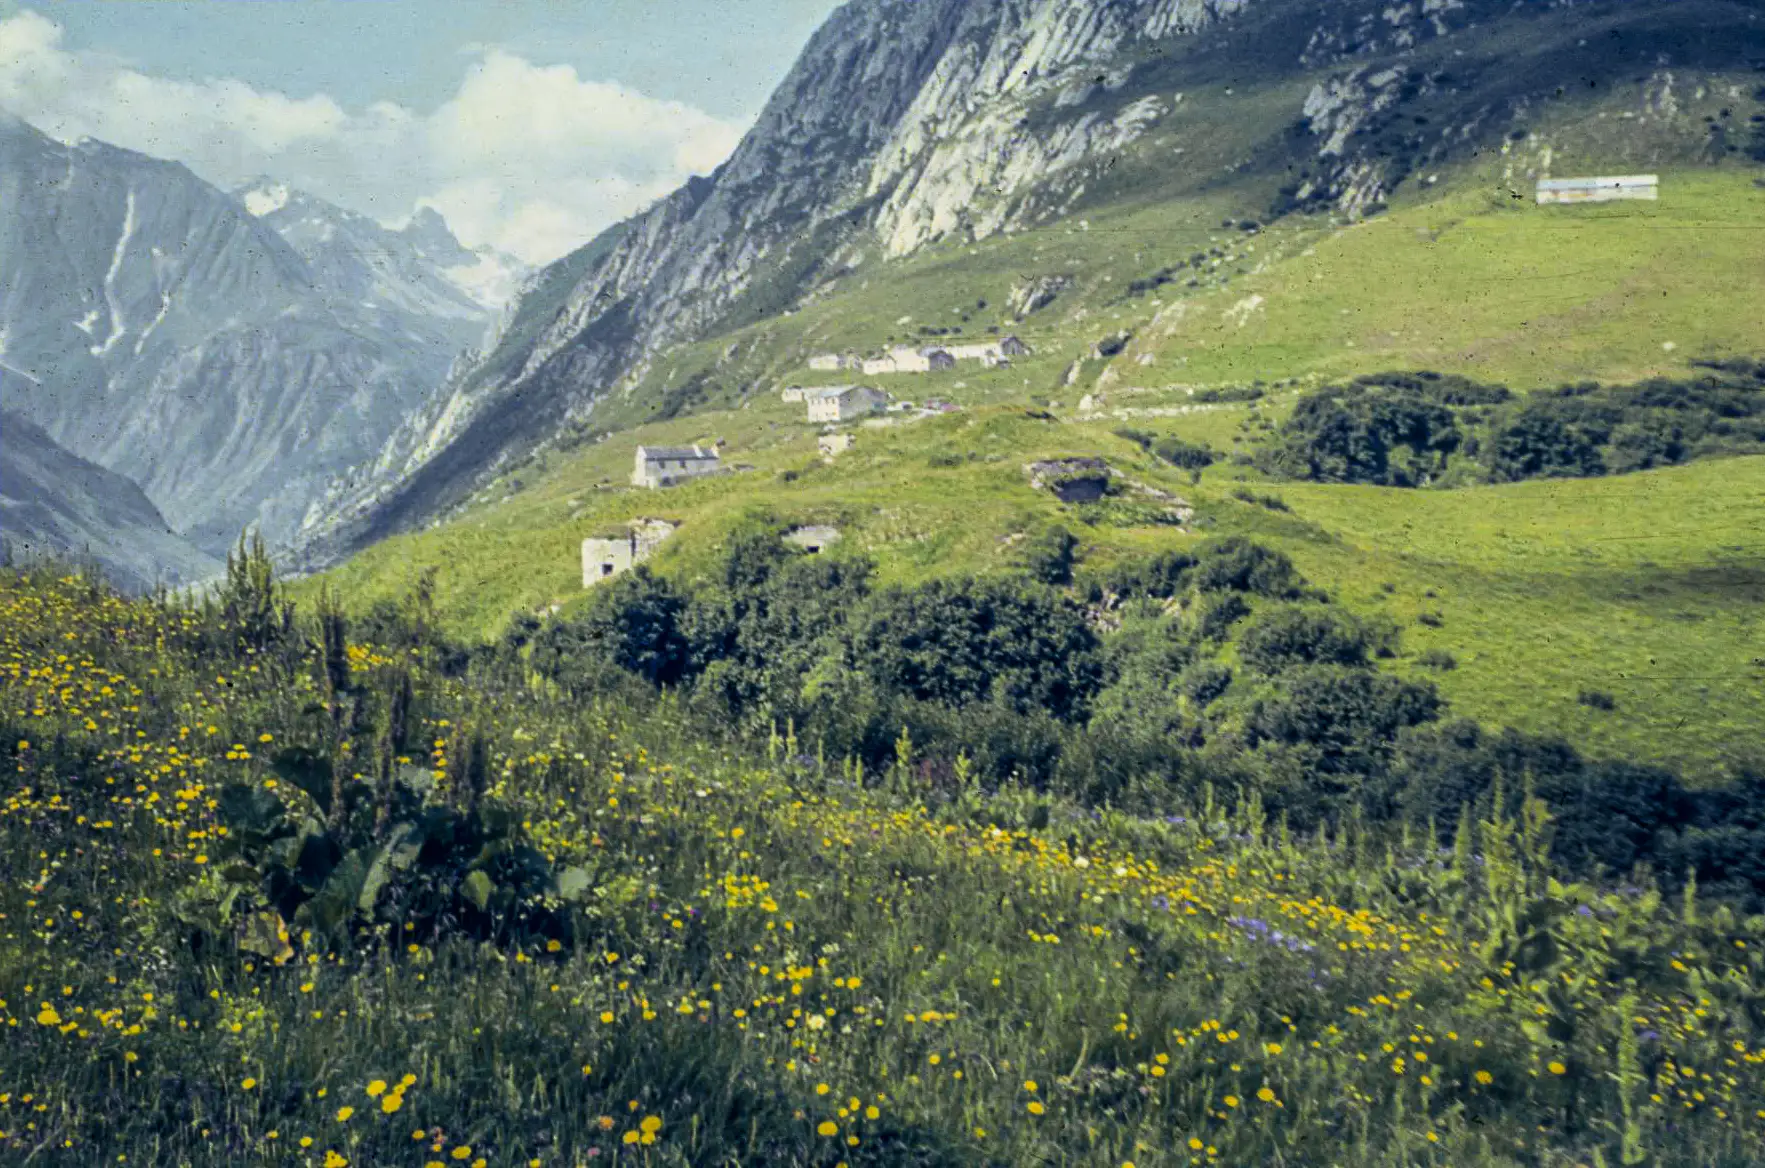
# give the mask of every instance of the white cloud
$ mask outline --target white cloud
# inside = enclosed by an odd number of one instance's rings
[[[0,21],[0,105],[64,140],[87,135],[160,157],[176,159],[215,183],[229,187],[263,173],[383,220],[398,221],[419,205],[435,206],[468,245],[491,244],[533,263],[549,261],[680,184],[691,173],[707,173],[733,149],[742,129],[689,105],[653,98],[614,83],[584,80],[568,65],[540,66],[498,48],[480,46],[452,98],[427,113],[384,101],[351,112],[326,95],[295,98],[227,77],[188,82],[145,74],[113,56],[67,47],[57,23],[29,9]]]

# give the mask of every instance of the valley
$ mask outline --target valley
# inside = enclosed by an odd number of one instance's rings
[[[1765,1158],[1765,9],[1742,0],[879,0],[727,10],[598,7],[589,33],[564,9],[458,4],[472,37],[399,0],[291,28],[298,0],[248,34],[216,8],[185,30],[239,78],[197,80],[144,25],[139,58],[62,44],[76,25],[0,12],[0,114],[0,764],[0,1159],[8,1163],[552,1166],[1744,1168]],[[100,79],[172,110],[140,124],[227,176],[64,131],[104,107]],[[795,52],[747,109],[718,92],[768,37]]]

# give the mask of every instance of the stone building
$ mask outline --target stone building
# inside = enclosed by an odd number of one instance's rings
[[[864,386],[848,385],[809,391],[806,398],[808,420],[812,422],[840,423],[884,409],[888,396],[876,389]]]
[[[808,525],[792,529],[783,537],[784,541],[799,547],[809,554],[816,554],[840,541],[842,535],[837,528],[825,525]]]
[[[1540,204],[1592,203],[1625,200],[1658,200],[1658,175],[1640,175],[1608,176],[1538,180],[1535,201]]]
[[[581,549],[584,589],[626,571],[648,559],[661,544],[674,533],[677,525],[665,520],[641,519],[632,521],[627,535],[610,538],[590,538],[583,541]]]
[[[956,360],[978,360],[989,367],[1007,364],[1012,357],[1027,355],[1031,351],[1016,335],[1009,335],[999,339],[977,342],[968,342],[946,346],[946,351]]]
[[[922,373],[946,370],[955,368],[956,360],[945,348],[935,346],[919,349],[908,347],[893,347],[882,356],[861,361],[860,370],[867,375],[898,373]]]
[[[1091,503],[1102,499],[1108,491],[1111,471],[1104,459],[1093,457],[1076,457],[1034,462],[1026,466],[1033,488],[1048,490],[1061,501],[1067,503]]]
[[[722,465],[716,450],[695,445],[687,447],[638,446],[631,483],[636,486],[654,488],[668,486],[691,478],[721,472]]]
[[[818,450],[822,456],[831,458],[847,450],[852,449],[855,444],[855,438],[851,433],[843,432],[842,433],[824,434],[818,437]]]

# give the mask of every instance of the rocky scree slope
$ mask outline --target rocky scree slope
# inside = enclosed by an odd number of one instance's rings
[[[483,336],[495,313],[428,269],[415,247],[402,259],[388,254],[383,239],[346,239],[335,227],[353,217],[316,200],[302,199],[292,222],[253,216],[242,203],[177,165],[89,139],[67,146],[0,112],[0,359],[40,387],[10,394],[6,407],[34,423],[70,453],[136,481],[175,529],[213,555],[225,551],[245,525],[256,525],[272,540],[293,531],[322,485],[341,470],[368,457],[445,377],[456,354]]]
[[[296,560],[319,568],[382,536],[436,520],[513,459],[584,417],[606,430],[644,414],[624,398],[665,348],[783,315],[852,273],[887,279],[882,263],[930,247],[1054,224],[1094,206],[1231,190],[1254,217],[1325,211],[1351,218],[1370,211],[1418,174],[1497,151],[1538,115],[1600,98],[1616,84],[1664,84],[1707,73],[1745,74],[1765,61],[1765,26],[1756,7],[1736,0],[1354,0],[1326,6],[1302,0],[855,0],[832,14],[732,157],[709,178],[698,178],[538,276],[480,363],[461,371],[376,459],[333,487],[326,509],[304,527]],[[1697,162],[1739,149],[1725,126],[1671,131],[1674,156]]]

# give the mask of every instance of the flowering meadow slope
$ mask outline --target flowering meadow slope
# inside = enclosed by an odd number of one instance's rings
[[[923,786],[904,739],[899,767],[878,776],[808,754],[789,734],[746,750],[691,740],[673,702],[572,704],[512,662],[451,678],[428,653],[357,643],[336,610],[298,613],[234,593],[210,611],[119,598],[83,581],[9,571],[0,583],[0,749],[8,770],[0,817],[0,1158],[13,1163],[480,1165],[542,1164],[1741,1165],[1765,1161],[1765,919],[1639,888],[1560,884],[1543,863],[1549,818],[1520,792],[1445,851],[1349,826],[1333,837],[1291,838],[1250,804],[1226,814],[1204,793],[1182,813],[1149,820],[1084,809],[1011,785],[983,791],[958,760],[954,783]]]

